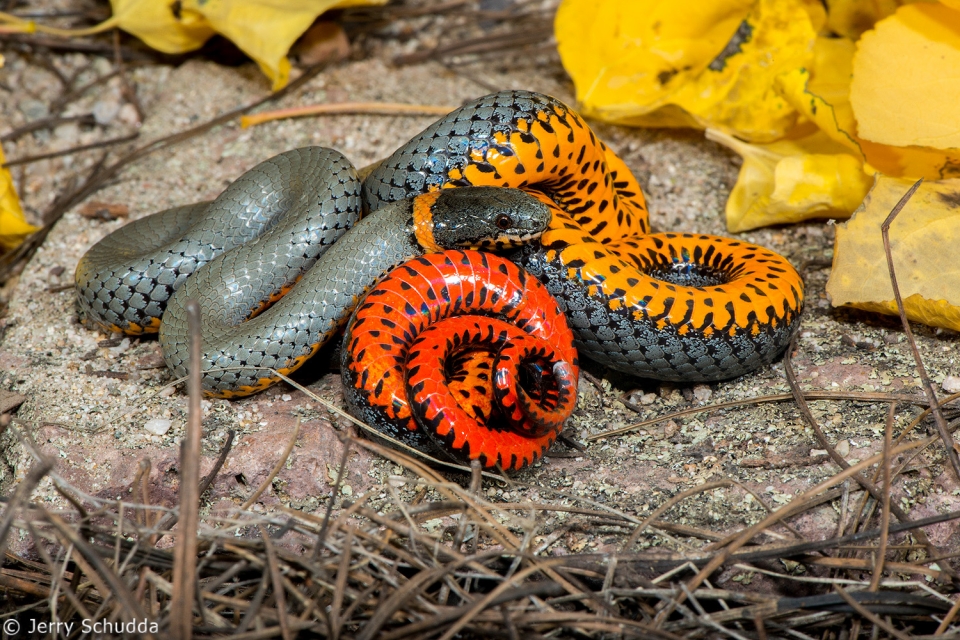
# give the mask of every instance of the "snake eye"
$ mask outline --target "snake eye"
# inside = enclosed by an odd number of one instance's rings
[[[513,222],[510,216],[505,214],[500,214],[496,219],[495,223],[498,228],[502,230],[507,229],[511,227]]]

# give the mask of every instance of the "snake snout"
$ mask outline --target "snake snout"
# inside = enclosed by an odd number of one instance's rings
[[[517,247],[539,237],[548,228],[553,215],[547,206],[529,194],[518,189],[495,187],[465,187],[441,191],[432,207],[432,219],[435,241],[441,246],[447,248],[478,248],[501,249]]]

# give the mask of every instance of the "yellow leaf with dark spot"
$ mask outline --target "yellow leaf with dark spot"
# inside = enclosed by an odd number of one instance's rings
[[[861,160],[821,132],[793,140],[784,140],[762,145],[749,144],[717,131],[707,129],[707,137],[735,151],[742,156],[743,162],[737,181],[726,203],[726,220],[729,231],[738,232],[769,225],[793,223],[812,218],[847,218],[860,204],[872,181],[863,171]]]
[[[863,34],[857,45],[857,52],[853,59],[853,77],[850,89],[850,100],[857,123],[859,137],[873,142],[901,147],[914,146],[944,149],[960,147],[960,11],[936,3],[919,3],[902,7],[892,16],[877,23],[874,29]]]
[[[141,39],[149,46],[165,53],[178,54],[199,49],[215,33],[223,35],[254,60],[271,81],[275,91],[281,88],[289,81],[290,65],[286,55],[292,45],[311,25],[318,16],[328,10],[357,5],[383,5],[388,0],[317,0],[310,2],[291,0],[178,0],[174,2],[154,0],[111,0],[113,15],[107,20],[93,27],[76,30],[65,30],[34,23],[10,14],[0,13],[0,21],[20,30],[47,33],[65,37],[96,34],[117,27]]]
[[[153,49],[170,54],[184,53],[198,49],[211,37],[216,33],[200,12],[181,3],[157,2],[146,0],[110,0],[113,11],[112,21],[123,30],[136,36]]]
[[[960,243],[960,179],[923,183],[892,224],[889,233],[896,278],[909,320],[960,331],[960,263],[950,248]],[[849,221],[837,226],[833,268],[826,288],[834,306],[846,305],[866,310],[895,315],[897,311],[882,241],[881,225],[902,196],[912,186],[913,181],[879,176],[861,206]]]
[[[796,110],[773,88],[773,79],[781,72],[808,64],[816,32],[803,2],[796,0],[696,0],[685,4],[640,0],[624,2],[617,0],[563,0],[554,23],[558,47],[564,66],[573,78],[583,113],[606,121],[637,126],[677,126],[712,127],[751,141],[770,141],[783,136],[796,122]]]

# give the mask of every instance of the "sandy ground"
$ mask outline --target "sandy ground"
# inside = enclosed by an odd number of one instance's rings
[[[177,490],[177,452],[186,416],[186,397],[166,386],[170,381],[154,339],[114,339],[78,324],[70,282],[79,257],[95,242],[127,221],[88,220],[75,208],[62,218],[15,284],[8,286],[9,308],[0,321],[0,388],[26,397],[0,451],[0,487],[5,492],[25,475],[39,451],[56,459],[56,473],[82,492],[106,500],[132,500],[132,483],[142,462],[150,461],[151,500],[172,506]],[[562,501],[561,491],[636,514],[649,513],[673,494],[705,482],[728,478],[750,487],[771,507],[836,473],[792,402],[705,411],[616,437],[591,441],[583,453],[558,446],[545,459],[515,479],[528,488],[486,484],[487,494],[511,501],[521,496]],[[361,166],[386,155],[432,121],[430,117],[331,116],[278,122],[243,130],[236,121],[135,163],[91,199],[130,207],[130,220],[167,207],[212,198],[245,170],[280,151],[307,145],[333,146]],[[271,471],[300,419],[303,427],[293,455],[254,509],[271,510],[281,505],[313,512],[327,504],[342,451],[339,436],[347,427],[312,399],[285,385],[245,400],[204,402],[203,471],[209,470],[230,429],[238,432],[234,449],[204,502],[205,511],[238,506]],[[453,105],[503,87],[548,92],[572,103],[572,88],[551,48],[538,48],[535,54],[392,66],[391,56],[422,45],[412,41],[355,45],[352,59],[331,66],[276,107],[359,100]],[[252,64],[228,68],[200,58],[175,66],[151,64],[129,72],[144,112],[141,126],[115,78],[71,104],[68,113],[120,108],[103,126],[68,125],[28,135],[3,149],[10,159],[140,131],[139,144],[186,128],[265,95],[270,87]],[[919,388],[911,354],[897,321],[831,307],[824,292],[827,270],[806,268],[807,303],[795,366],[805,390],[917,393]],[[722,208],[738,172],[739,159],[692,131],[637,130],[595,124],[599,134],[620,152],[646,189],[655,229],[725,234]],[[634,379],[588,364],[578,406],[566,432],[581,442],[605,430],[700,405],[789,392],[781,362],[737,380],[688,388]],[[814,401],[811,408],[829,438],[852,464],[881,449],[885,403]],[[935,446],[909,463],[893,497],[916,518],[958,507],[960,490]],[[9,53],[0,97],[3,133],[27,122],[60,91],[54,76],[18,53]],[[724,531],[757,519],[765,510],[754,497],[735,485],[691,498],[667,514],[670,522]],[[41,210],[95,158],[90,154],[35,162],[14,173],[30,215]],[[822,222],[741,234],[743,239],[783,252],[795,265],[832,256],[833,227]],[[351,451],[342,494],[348,497],[372,489],[375,501],[386,498],[402,468],[363,452]],[[957,374],[957,335],[919,327],[918,342],[934,381]],[[320,362],[299,373],[298,379],[326,399],[340,406],[339,377]],[[825,505],[793,522],[805,536],[830,536],[837,530],[838,513]],[[111,70],[111,60],[83,53],[51,56],[64,73],[86,67],[91,78]],[[555,550],[607,550],[614,540],[601,532],[571,533],[555,541]],[[927,530],[933,542],[955,547],[960,540],[947,523]],[[37,490],[37,498],[60,506],[64,502],[47,479]],[[660,534],[642,538],[642,544],[684,545],[683,539]],[[164,434],[153,434],[145,427],[154,419],[171,421]],[[897,431],[918,412],[901,406]],[[624,397],[641,410],[626,408]]]

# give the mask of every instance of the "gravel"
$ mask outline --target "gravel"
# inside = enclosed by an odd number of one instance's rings
[[[111,500],[129,495],[140,460],[150,459],[155,501],[170,505],[175,501],[178,446],[186,419],[186,399],[161,364],[155,339],[106,336],[77,323],[70,277],[81,255],[100,238],[128,221],[164,208],[215,197],[230,181],[265,158],[296,146],[321,145],[339,149],[359,167],[383,157],[432,121],[425,117],[345,115],[281,121],[245,130],[235,121],[139,160],[93,197],[100,202],[130,206],[130,218],[110,221],[85,218],[72,208],[56,225],[22,275],[1,293],[10,305],[0,321],[0,390],[26,396],[14,426],[0,440],[0,490],[9,491],[41,452],[57,459],[57,472],[84,493]],[[647,514],[677,492],[718,478],[731,478],[757,489],[774,505],[837,472],[825,455],[808,462],[822,448],[792,403],[767,403],[695,413],[590,443],[583,452],[556,447],[546,459],[517,476],[545,500],[567,492],[635,514]],[[285,385],[245,400],[205,402],[203,460],[205,474],[232,429],[238,435],[233,452],[205,501],[205,510],[239,505],[271,471],[298,422],[302,429],[298,447],[260,502],[264,508],[322,509],[334,483],[345,424],[311,398]],[[408,21],[414,36],[354,41],[351,58],[328,68],[275,108],[343,101],[386,101],[452,105],[503,87],[548,92],[572,103],[572,88],[553,49],[394,67],[392,56],[420,49],[443,35],[442,19]],[[8,160],[139,132],[137,145],[190,127],[265,95],[270,87],[252,63],[230,68],[193,57],[177,67],[154,63],[127,71],[144,116],[140,123],[137,107],[123,96],[119,77],[103,83],[65,106],[65,114],[93,114],[95,125],[70,124],[29,134],[3,146]],[[826,269],[806,267],[807,306],[794,364],[804,390],[919,394],[918,380],[910,350],[896,320],[831,307],[824,291]],[[624,157],[647,191],[654,229],[724,234],[723,209],[740,160],[694,131],[629,129],[595,123],[596,132]],[[597,382],[581,379],[580,400],[566,432],[580,442],[609,429],[711,403],[743,401],[759,395],[789,393],[781,362],[737,380],[689,388],[630,378],[587,364]],[[45,115],[64,90],[56,76],[17,52],[6,53],[6,78],[0,87],[0,135]],[[810,407],[829,438],[853,460],[867,458],[881,448],[886,404],[815,400]],[[26,164],[13,172],[29,218],[36,223],[55,198],[97,161],[99,151]],[[940,447],[931,447],[904,472],[910,493],[898,489],[894,497],[917,517],[958,507],[960,487],[945,466]],[[698,494],[667,514],[673,520],[721,530],[758,519],[766,509],[737,487]],[[739,237],[784,253],[797,265],[832,258],[833,226],[820,222],[748,232]],[[933,380],[945,390],[960,388],[956,333],[916,326],[919,346]],[[373,490],[373,504],[384,497],[389,480],[404,470],[354,447],[348,461],[345,496]],[[112,60],[84,53],[49,54],[59,71],[83,84],[112,71]],[[328,370],[329,355],[320,355],[297,378],[334,406],[342,406],[338,375]],[[806,535],[829,535],[836,528],[836,513],[827,505],[792,523]],[[48,479],[37,489],[35,498],[64,505]],[[603,535],[582,534],[579,549],[606,550]],[[927,530],[933,542],[944,543],[955,533],[946,524]],[[530,489],[486,486],[486,492],[514,499]],[[901,406],[898,432],[918,411]],[[392,490],[413,496],[416,488],[409,484]],[[674,543],[646,536],[642,545]],[[639,413],[627,408],[620,398],[632,399]]]

